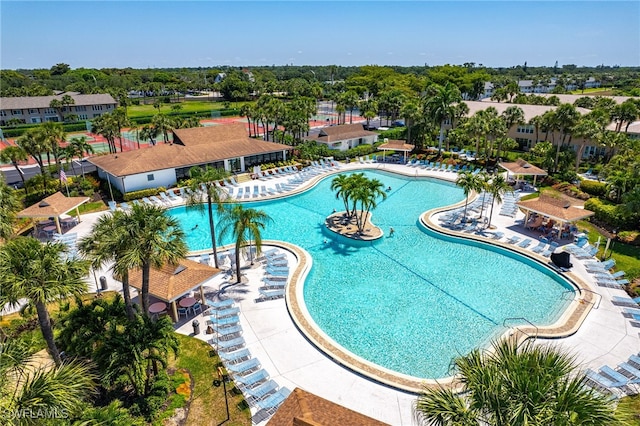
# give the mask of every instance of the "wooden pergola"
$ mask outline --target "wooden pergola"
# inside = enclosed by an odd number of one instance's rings
[[[151,268],[149,280],[149,294],[154,297],[169,304],[170,304],[174,319],[178,320],[176,301],[197,288],[199,288],[202,303],[205,303],[203,285],[208,281],[220,273],[220,269],[216,268],[187,259],[182,259],[175,265],[167,264],[160,268]],[[142,270],[138,268],[129,270],[129,284],[141,292],[142,286]]]
[[[499,166],[507,171],[507,179],[509,176],[509,174],[516,176],[516,181],[519,176],[533,176],[534,178],[533,184],[535,185],[538,176],[547,176],[548,173],[542,169],[529,163],[522,159],[519,159],[515,162],[508,163],[504,162],[499,163]]]
[[[413,145],[405,143],[405,141],[401,140],[385,140],[385,143],[382,144],[377,148],[383,151],[383,161],[385,157],[386,151],[390,150],[393,151],[398,151],[403,152],[403,162],[406,163],[407,157],[407,153],[412,151],[415,147]]]
[[[26,208],[18,213],[16,217],[23,218],[31,218],[35,221],[38,218],[53,218],[58,233],[62,233],[62,229],[60,223],[60,217],[75,209],[76,217],[80,223],[80,215],[78,207],[91,199],[87,197],[68,197],[60,192],[56,193],[42,200],[38,203]]]

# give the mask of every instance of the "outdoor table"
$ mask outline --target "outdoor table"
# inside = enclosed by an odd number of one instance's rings
[[[179,301],[179,306],[185,308],[189,308],[193,306],[194,306],[197,301],[195,298],[191,297],[186,297]]]
[[[164,302],[156,302],[149,306],[149,313],[156,315],[165,311],[166,311],[167,307],[166,303]]]
[[[45,233],[46,237],[52,237],[54,232],[58,229],[57,228],[55,225],[50,225],[42,228],[42,231]]]

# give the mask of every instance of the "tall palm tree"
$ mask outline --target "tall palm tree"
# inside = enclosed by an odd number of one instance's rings
[[[615,404],[606,396],[584,386],[585,375],[580,372],[573,357],[550,346],[534,345],[531,340],[519,345],[513,338],[494,342],[491,352],[476,349],[469,354],[456,359],[454,365],[459,375],[458,383],[462,386],[462,392],[457,394],[447,389],[425,390],[418,398],[414,407],[416,416],[423,425],[476,425],[481,424],[495,426],[522,425],[585,425],[602,426],[619,424],[615,416]]]
[[[47,161],[49,165],[51,164],[50,155],[53,155],[56,169],[56,173],[60,171],[60,164],[59,160],[61,156],[62,150],[60,144],[66,140],[66,133],[60,123],[50,122],[46,122],[38,127],[36,130],[36,136],[41,142],[46,149]]]
[[[133,243],[122,255],[123,264],[131,269],[140,268],[142,272],[141,301],[143,310],[148,316],[149,300],[149,281],[151,268],[159,268],[166,264],[175,264],[187,255],[187,249],[184,233],[181,229],[177,220],[167,215],[164,208],[143,204],[138,205],[134,204],[126,216],[127,224]]]
[[[364,231],[366,218],[368,217],[371,210],[377,207],[377,199],[380,197],[386,200],[387,195],[384,189],[385,188],[382,182],[377,179],[367,179],[363,185],[358,185],[354,187],[352,198],[360,203],[360,217],[356,216],[358,228],[360,232]]]
[[[454,84],[447,82],[444,86],[434,85],[426,100],[425,105],[427,115],[440,125],[439,142],[439,155],[442,150],[442,146],[444,139],[444,129],[446,121],[451,119],[454,113],[454,105],[462,100],[462,98],[459,90]]]
[[[212,248],[215,267],[219,267],[217,255],[217,248],[213,209],[214,203],[219,211],[222,206],[222,200],[223,190],[218,186],[214,184],[228,175],[225,170],[206,166],[203,168],[195,166],[189,170],[191,180],[190,187],[191,192],[186,201],[188,207],[201,211],[205,208],[199,195],[203,190],[206,199]]]
[[[24,174],[20,168],[19,163],[27,160],[28,156],[27,152],[19,146],[8,146],[0,151],[0,163],[11,163],[15,169],[18,173],[24,185],[26,188]]]
[[[488,190],[489,194],[493,195],[493,202],[491,208],[488,226],[490,229],[494,205],[496,202],[500,204],[503,200],[503,195],[509,192],[513,192],[513,188],[509,185],[504,176],[499,174],[494,177],[489,185]]]
[[[578,172],[584,149],[586,144],[597,139],[601,132],[600,127],[596,121],[586,116],[581,116],[573,129],[573,134],[578,138],[573,140],[577,142],[578,148],[576,153],[575,170],[576,174]]]
[[[115,140],[118,135],[118,126],[117,122],[114,118],[110,113],[106,113],[93,120],[91,132],[103,136],[107,141],[110,153],[116,153],[117,151],[115,144]]]
[[[479,176],[471,172],[463,172],[458,175],[458,177],[456,181],[456,185],[462,188],[465,196],[465,204],[463,217],[466,221],[466,215],[469,196],[473,191],[479,190],[481,185]]]
[[[79,361],[66,362],[52,368],[48,365],[37,362],[26,344],[18,339],[9,339],[0,343],[0,402],[0,410],[4,413],[30,412],[61,413],[66,413],[71,416],[80,415],[88,399],[93,396],[96,389],[96,378],[89,364]],[[37,424],[37,421],[19,417],[14,423],[5,417],[6,424]]]
[[[151,145],[155,145],[156,143],[155,138],[159,135],[159,131],[158,130],[155,126],[146,125],[145,124],[140,131],[140,137],[142,140],[146,140],[150,141]]]
[[[240,266],[240,250],[250,244],[252,239],[256,247],[256,252],[259,254],[262,246],[262,237],[261,232],[271,220],[271,219],[264,211],[250,208],[246,209],[241,205],[235,205],[231,207],[223,210],[220,222],[220,238],[223,239],[229,236],[233,237],[235,241],[235,249],[237,282],[241,283]],[[248,254],[251,258],[251,253]]]
[[[10,238],[14,233],[14,226],[17,212],[21,210],[22,206],[15,190],[6,184],[3,177],[0,177],[0,240],[5,240]]]
[[[35,160],[39,167],[43,182],[43,188],[46,193],[47,190],[47,177],[46,168],[44,164],[43,153],[48,149],[44,146],[44,142],[37,136],[36,128],[27,130],[22,136],[17,139],[16,144],[31,156]]]
[[[14,307],[19,305],[22,299],[27,299],[27,303],[35,306],[41,331],[56,365],[60,366],[62,362],[54,337],[49,313],[47,309],[47,303],[66,298],[73,295],[79,295],[87,291],[87,285],[85,280],[90,264],[86,261],[65,256],[66,248],[63,244],[47,242],[43,244],[31,237],[19,237],[9,241],[0,248],[0,305],[9,304]]]
[[[350,216],[349,202],[350,200],[350,186],[352,181],[348,175],[344,174],[340,174],[332,180],[330,188],[332,191],[336,191],[336,198],[341,198],[344,204],[347,216]]]
[[[175,126],[171,118],[166,115],[162,114],[156,114],[152,119],[152,124],[163,136],[164,143],[169,143],[169,133],[172,132]]]
[[[137,242],[133,239],[132,230],[129,226],[128,213],[118,210],[110,214],[102,215],[93,226],[90,233],[81,239],[78,244],[79,251],[90,261],[94,269],[98,269],[109,263],[113,263],[111,268],[122,283],[123,289],[123,294],[127,316],[132,319],[134,314],[130,293],[129,278],[129,266],[123,262],[123,255]]]

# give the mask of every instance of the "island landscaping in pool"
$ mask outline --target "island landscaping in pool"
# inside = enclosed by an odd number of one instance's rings
[[[432,231],[422,224],[420,217],[425,211],[460,202],[464,197],[461,189],[449,182],[426,178],[411,178],[385,172],[365,171],[367,177],[374,177],[393,188],[373,212],[375,222],[386,234],[376,241],[355,241],[326,230],[325,219],[333,212],[345,209],[330,187],[333,176],[328,176],[303,193],[269,201],[247,203],[252,207],[264,210],[273,220],[263,232],[263,239],[281,240],[301,247],[311,255],[314,264],[304,279],[302,311],[307,311],[313,324],[339,348],[369,363],[417,380],[449,377],[451,360],[487,343],[517,324],[547,326],[558,320],[573,298],[574,286],[539,263],[506,249],[481,242],[452,237]],[[194,251],[208,249],[210,242],[206,214],[179,207],[170,211],[186,232],[199,225],[187,238],[190,249]],[[387,232],[391,227],[395,232],[391,235]],[[218,244],[228,244],[232,241],[222,241]]]

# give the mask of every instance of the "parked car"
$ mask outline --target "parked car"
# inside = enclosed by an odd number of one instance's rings
[[[391,127],[404,127],[405,125],[405,124],[404,120],[396,120],[392,122]]]

